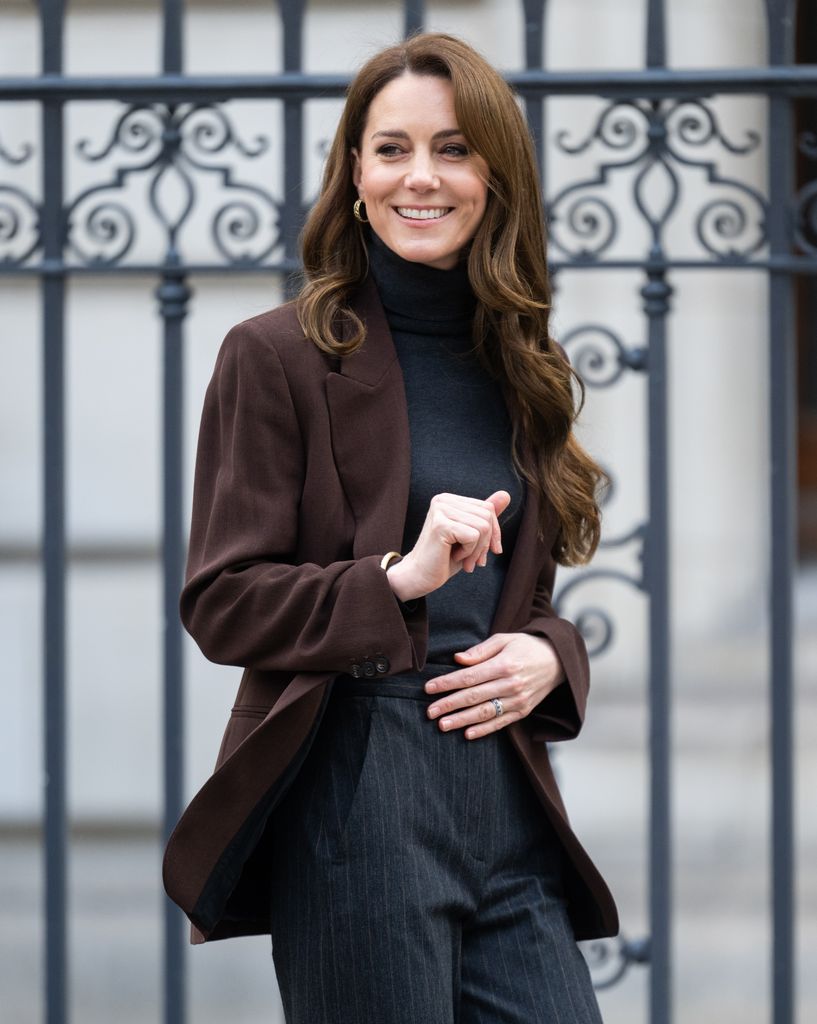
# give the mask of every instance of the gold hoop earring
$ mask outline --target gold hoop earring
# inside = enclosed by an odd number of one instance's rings
[[[365,205],[363,200],[359,198],[354,202],[353,209],[354,217],[361,223],[370,223],[366,217]],[[360,212],[362,208],[363,213]]]

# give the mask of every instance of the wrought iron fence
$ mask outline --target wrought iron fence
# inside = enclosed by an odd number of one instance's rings
[[[649,1021],[666,1024],[671,1018],[671,963],[670,626],[669,622],[666,338],[674,272],[695,268],[760,270],[769,278],[770,553],[772,778],[773,1016],[775,1024],[793,1024],[794,954],[792,764],[792,606],[795,372],[792,321],[794,279],[817,272],[817,180],[796,191],[793,178],[796,150],[816,159],[815,132],[795,137],[793,100],[817,94],[817,66],[793,66],[795,0],[765,0],[768,28],[768,67],[687,71],[666,68],[665,2],[647,0],[646,68],[627,72],[550,72],[541,67],[548,0],[524,0],[525,69],[507,76],[523,97],[542,160],[550,142],[566,157],[593,156],[596,171],[548,196],[553,273],[624,268],[642,274],[641,299],[646,328],[644,344],[629,346],[605,323],[580,324],[563,338],[590,387],[609,387],[631,372],[647,377],[649,447],[648,518],[604,545],[634,547],[641,570],[635,576],[601,567],[575,577],[559,596],[562,603],[589,579],[609,576],[643,591],[649,603],[650,789],[649,867],[650,935],[595,944],[588,952],[600,986],[612,984],[635,962],[651,964]],[[182,809],[182,638],[176,609],[183,569],[182,340],[192,273],[242,274],[297,270],[297,237],[308,205],[301,200],[305,104],[314,99],[343,96],[346,75],[307,74],[300,69],[305,6],[298,0],[280,0],[284,70],[273,75],[197,76],[183,74],[182,0],[163,2],[163,74],[146,78],[69,76],[63,73],[64,0],[40,0],[42,74],[28,78],[0,78],[0,104],[34,100],[42,110],[40,139],[0,139],[0,163],[10,169],[27,163],[39,147],[43,165],[40,191],[0,182],[0,273],[39,278],[43,312],[45,667],[44,677],[47,1021],[60,1024],[67,1016],[65,623],[66,619],[64,333],[66,280],[72,275],[155,272],[164,343],[163,432],[164,723],[164,827],[168,833]],[[277,195],[241,178],[243,165],[267,151],[269,138],[243,139],[231,120],[229,105],[235,99],[279,100],[283,106],[282,187]],[[735,159],[756,150],[762,139],[754,132],[736,138],[719,119],[713,99],[737,94],[768,98],[768,186],[765,192],[722,168],[711,152]],[[168,903],[165,920],[165,1021],[179,1024],[185,1019],[184,922]],[[592,96],[605,101],[585,137],[545,133],[543,97]],[[66,138],[66,103],[115,100],[121,108],[103,145]],[[704,200],[692,218],[690,254],[680,255],[667,243],[689,172],[699,172]],[[114,164],[114,171],[73,194],[65,192],[66,147],[90,165]],[[577,615],[594,654],[612,642],[613,624],[603,609]],[[183,235],[193,222],[207,223],[214,258],[192,263],[184,257]],[[164,250],[148,260],[136,258],[140,228],[151,220],[160,227]],[[621,251],[620,228],[627,219],[644,225],[648,242],[640,252]],[[128,182],[138,179],[147,184],[147,207],[137,216],[122,197]],[[219,204],[205,212],[199,204],[200,183],[208,178],[218,183]],[[423,27],[424,3],[405,3],[405,32]],[[173,209],[162,197],[162,182],[173,176],[183,198]],[[648,182],[662,181],[663,198],[657,203]]]

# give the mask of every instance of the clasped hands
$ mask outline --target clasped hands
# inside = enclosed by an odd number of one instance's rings
[[[464,667],[426,682],[425,689],[430,694],[446,694],[428,707],[429,718],[438,720],[441,731],[464,729],[466,739],[476,739],[526,717],[565,677],[563,667],[554,647],[548,640],[523,633],[498,633],[454,657]],[[499,517],[511,501],[507,491],[497,491],[484,500],[444,493],[432,498],[424,524],[414,548],[388,570],[389,584],[398,598],[407,601],[426,595],[439,588],[460,571],[472,572],[487,565],[488,553],[500,554],[502,550]],[[494,699],[501,701],[503,713],[498,715]]]

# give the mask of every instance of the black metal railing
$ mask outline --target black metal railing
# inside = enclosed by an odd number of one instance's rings
[[[644,343],[627,347],[606,324],[580,324],[564,338],[591,386],[608,386],[630,372],[646,375],[649,442],[647,515],[621,538],[606,539],[606,547],[633,545],[643,569],[638,577],[596,567],[572,579],[559,598],[602,575],[636,587],[649,601],[650,796],[649,803],[650,935],[594,946],[590,960],[617,965],[600,984],[613,983],[633,963],[650,962],[650,1024],[668,1024],[671,1018],[672,847],[667,385],[667,330],[673,292],[670,275],[692,269],[746,269],[767,273],[770,286],[769,332],[771,645],[769,680],[772,762],[773,1022],[794,1024],[794,835],[792,783],[795,382],[792,288],[797,275],[817,273],[813,184],[795,193],[793,103],[798,96],[817,96],[817,66],[793,66],[794,0],[767,0],[768,67],[685,71],[666,68],[665,2],[647,0],[646,67],[632,72],[550,72],[541,67],[548,0],[524,0],[525,69],[507,76],[524,99],[544,175],[552,146],[568,157],[597,155],[595,174],[548,193],[553,273],[626,269],[640,272]],[[38,195],[11,181],[0,182],[0,273],[39,278],[43,313],[45,665],[44,671],[47,1024],[67,1021],[66,615],[64,322],[66,281],[70,275],[153,273],[164,336],[163,444],[164,710],[164,832],[174,825],[183,803],[183,656],[177,605],[184,556],[182,427],[183,337],[193,273],[287,275],[297,269],[297,238],[307,208],[302,199],[305,104],[344,94],[347,75],[306,74],[301,67],[304,7],[300,0],[280,0],[284,70],[271,75],[189,76],[183,73],[182,0],[163,2],[163,71],[156,77],[77,77],[63,74],[64,0],[40,0],[42,74],[26,78],[0,78],[0,103],[38,102],[42,115],[40,140],[0,139],[0,165],[11,169],[42,153],[42,181]],[[240,164],[265,152],[268,140],[243,141],[230,121],[229,102],[238,99],[275,100],[283,107],[282,194],[277,196],[240,180]],[[115,99],[123,106],[103,149],[65,139],[65,103]],[[165,1022],[185,1021],[184,921],[168,902],[165,921]],[[712,100],[739,94],[769,99],[766,139],[750,133],[736,141],[719,123]],[[589,137],[546,132],[544,98],[592,96],[604,101]],[[185,229],[198,215],[198,180],[217,180],[226,199],[209,217],[213,258],[189,260],[182,245]],[[140,175],[148,184],[149,206],[141,214],[159,227],[164,249],[151,260],[131,258],[141,222],[116,195]],[[679,256],[665,240],[688,173],[698,171],[703,204],[694,225],[689,252]],[[768,189],[722,174],[711,157],[712,145],[734,158],[756,151],[763,140],[768,154]],[[113,173],[74,195],[65,195],[66,145],[88,164],[114,163]],[[596,653],[613,642],[610,618],[598,611],[576,616]],[[649,241],[643,252],[618,251],[619,224],[629,217],[646,227]],[[174,173],[187,198],[181,209],[169,213],[159,198],[159,181]],[[607,186],[625,173],[632,176],[628,210],[618,210]],[[658,209],[643,188],[650,174],[662,174],[668,198]],[[407,2],[403,21],[407,33],[423,26],[425,3]],[[717,185],[731,190],[729,199],[708,198]],[[803,153],[815,143],[804,136]]]

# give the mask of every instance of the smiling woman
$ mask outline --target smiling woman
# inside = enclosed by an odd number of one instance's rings
[[[360,147],[352,150],[354,169],[353,178],[373,231],[390,249],[407,260],[446,270],[454,268],[466,244],[472,239],[486,209],[488,166],[483,158],[471,152],[457,124],[452,83],[444,78],[407,73],[389,83],[379,92],[370,105]]]
[[[306,281],[297,301],[239,324],[225,338],[205,402],[198,451],[187,580],[182,596],[183,621],[209,658],[246,667],[214,775],[188,807],[168,845],[164,871],[167,890],[191,916],[199,941],[268,930],[288,1024],[453,1024],[600,1024],[588,971],[574,939],[615,934],[618,919],[610,893],[571,829],[549,764],[547,742],[574,737],[582,726],[589,683],[587,655],[579,632],[550,603],[556,563],[585,562],[598,544],[600,470],[574,439],[574,374],[548,332],[549,296],[542,208],[531,143],[514,95],[497,72],[466,44],[443,34],[418,35],[373,57],[355,76],[328,160],[322,190],[303,235]]]

